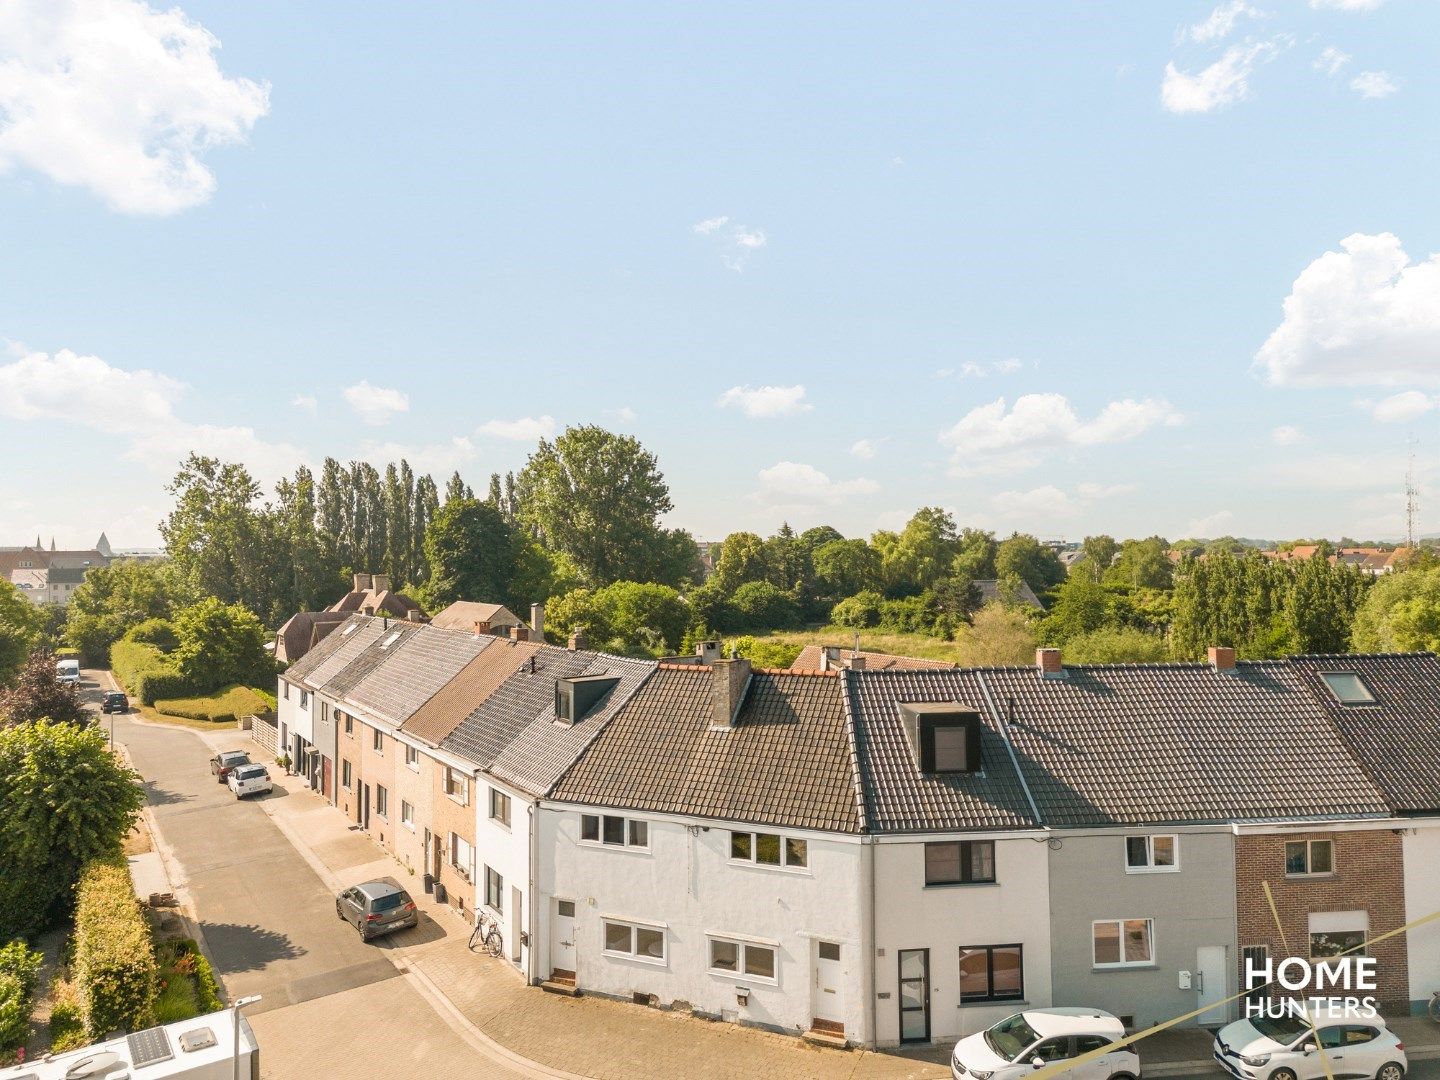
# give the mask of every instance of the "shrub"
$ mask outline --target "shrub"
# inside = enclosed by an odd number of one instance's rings
[[[111,665],[116,677],[142,704],[153,705],[158,698],[179,698],[191,693],[197,688],[181,674],[178,666],[155,645],[143,642],[119,641],[111,648]]]
[[[88,1031],[94,1037],[116,1029],[131,1031],[150,1025],[157,994],[157,966],[149,929],[136,897],[126,864],[121,858],[93,861],[84,870],[76,890],[74,977],[79,989]]]
[[[163,653],[168,653],[177,648],[179,642],[174,626],[168,619],[152,618],[135,625],[128,630],[121,640],[127,642],[135,642],[154,645]]]
[[[837,603],[831,611],[831,622],[835,625],[862,629],[879,625],[884,599],[879,593],[871,590],[865,590]]]
[[[156,700],[153,704],[157,711],[168,715],[218,723],[233,723],[241,716],[265,712],[274,708],[273,698],[244,686],[232,685],[205,696],[185,698],[169,698]]]
[[[790,595],[770,582],[762,581],[750,581],[738,587],[730,599],[730,604],[736,623],[744,627],[774,629],[794,628],[800,622],[800,613],[797,605]]]
[[[83,1005],[78,990],[74,984],[56,977],[51,986],[52,1007],[49,1022],[50,1053],[59,1053],[88,1045],[90,1040],[85,1028],[83,1016]]]
[[[796,643],[750,636],[742,636],[726,644],[726,655],[732,647],[738,656],[749,659],[755,668],[788,668],[800,653],[802,646]]]
[[[1165,640],[1157,634],[1136,628],[1122,627],[1103,627],[1074,637],[1065,643],[1064,648],[1067,661],[1085,664],[1138,663],[1160,663],[1170,658]]]
[[[29,948],[22,940],[14,940],[0,949],[0,974],[12,976],[18,980],[26,996],[33,998],[40,968],[42,964],[42,954]]]
[[[28,1037],[30,1028],[31,1000],[19,978],[7,972],[0,972],[0,1052],[11,1051],[24,1044]]]

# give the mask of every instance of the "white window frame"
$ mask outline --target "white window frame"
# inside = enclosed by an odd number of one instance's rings
[[[401,825],[413,832],[415,831],[414,814],[414,805],[403,799],[401,801],[401,815],[400,819]]]
[[[743,937],[715,933],[706,935],[707,973],[718,978],[775,985],[779,985],[780,949],[776,943],[750,940]],[[751,948],[771,953],[773,975],[769,976],[747,972],[748,952]],[[713,966],[713,947],[718,942],[736,947],[737,969],[733,971]]]
[[[449,838],[447,860],[452,869],[459,873],[468,883],[473,883],[474,865],[474,846],[457,833],[451,831]],[[459,848],[462,844],[465,848],[468,859],[464,865],[457,859],[460,854]]]
[[[354,791],[353,763],[346,759],[341,759],[341,785],[344,790],[349,791]]]
[[[511,828],[512,812],[512,800],[508,794],[492,785],[489,789],[488,802],[488,816],[491,821],[507,830]],[[503,808],[503,814],[497,812],[497,807]]]
[[[1178,834],[1128,834],[1123,839],[1123,854],[1126,874],[1176,873],[1180,871],[1180,847]],[[1155,865],[1155,840],[1168,839],[1171,843],[1173,865]],[[1146,864],[1139,866],[1131,865],[1129,859],[1129,847],[1131,840],[1144,839],[1146,850]]]
[[[1288,868],[1288,852],[1282,849],[1282,867],[1287,878],[1292,879],[1329,878],[1336,874],[1335,842],[1328,837],[1302,840],[1285,840],[1285,849],[1291,844],[1302,843],[1306,845],[1306,869],[1301,872],[1290,872]],[[1316,844],[1328,845],[1330,852],[1330,869],[1322,871],[1311,870],[1314,864],[1313,851]]]
[[[1155,919],[1146,917],[1144,918],[1117,918],[1096,920],[1092,921],[1092,967],[1097,970],[1113,970],[1131,968],[1153,968],[1158,966],[1155,927]],[[1143,960],[1126,960],[1125,955],[1125,925],[1133,922],[1141,922],[1146,923],[1150,957]],[[1119,962],[1101,962],[1096,959],[1096,928],[1101,925],[1117,925],[1120,957]]]
[[[420,753],[419,748],[406,743],[405,746],[405,765],[418,773],[419,765]]]
[[[580,820],[579,843],[584,846],[613,850],[650,851],[650,840],[651,822],[647,819],[630,817],[623,815],[581,813]],[[605,825],[607,821],[622,821],[622,843],[612,843],[605,840]],[[588,839],[584,837],[586,818],[596,821],[596,839]],[[644,830],[645,838],[644,843],[639,843],[634,840],[636,825]]]
[[[504,876],[487,864],[484,868],[484,885],[482,899],[485,906],[499,915],[503,915],[504,889]],[[492,903],[491,893],[492,879],[494,884],[495,902]]]
[[[443,781],[443,788],[447,797],[461,806],[469,806],[469,793],[470,777],[461,771],[451,766],[446,766]]]
[[[622,959],[659,967],[668,967],[669,951],[669,941],[668,928],[660,924],[634,921],[626,919],[603,916],[600,920],[600,942],[602,955],[609,958]],[[637,937],[640,929],[660,934],[662,950],[659,958],[637,954]],[[628,952],[615,951],[608,948],[606,929],[610,925],[627,927],[630,931],[630,948]]]
[[[728,831],[727,842],[728,848],[727,855],[730,862],[734,864],[754,866],[769,871],[785,871],[793,873],[809,873],[809,862],[808,839],[801,837],[796,837],[766,830],[745,830],[737,829]],[[777,864],[758,861],[758,838],[762,835],[779,837],[781,862]],[[749,835],[749,857],[737,857],[734,853],[734,838],[738,835]],[[804,845],[805,857],[804,863],[791,863],[789,844],[792,840]]]
[[[384,734],[382,730],[378,728],[372,728],[372,750],[377,754],[383,756],[384,752]]]

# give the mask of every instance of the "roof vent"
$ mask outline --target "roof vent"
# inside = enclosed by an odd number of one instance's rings
[[[1065,678],[1065,672],[1062,660],[1061,650],[1057,648],[1038,648],[1036,652],[1036,664],[1037,670],[1042,677],[1048,679]]]
[[[207,1026],[181,1033],[178,1038],[182,1050],[187,1053],[210,1048],[218,1044],[213,1030]]]
[[[954,702],[918,702],[900,704],[901,719],[921,773],[927,774],[972,774],[980,772],[983,766],[981,747],[982,722],[978,711],[968,706]]]
[[[555,688],[555,712],[556,720],[567,725],[573,725],[581,720],[594,709],[619,682],[619,675],[598,674],[556,679]]]
[[[1208,661],[1215,672],[1221,674],[1236,674],[1236,656],[1235,649],[1231,647],[1209,647],[1207,651]]]

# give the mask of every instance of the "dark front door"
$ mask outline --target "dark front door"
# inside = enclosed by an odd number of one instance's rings
[[[360,810],[360,818],[359,822],[361,827],[368,830],[370,825],[370,785],[367,783],[362,783]]]
[[[930,995],[929,978],[928,949],[899,950],[899,989],[900,1037],[902,1042],[928,1042],[930,1037],[929,999]]]

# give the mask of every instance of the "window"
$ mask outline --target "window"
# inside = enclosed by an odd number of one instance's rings
[[[376,813],[382,818],[388,818],[388,790],[383,786],[377,785],[376,790]]]
[[[557,900],[557,914],[563,918],[574,918],[575,914],[575,902],[570,900]]]
[[[1178,872],[1178,836],[1168,835],[1129,836],[1125,838],[1126,868],[1128,873],[1161,872]]]
[[[357,622],[353,622],[340,633],[342,637],[348,636],[353,633],[358,629],[360,624]]]
[[[808,841],[766,833],[731,832],[731,861],[739,861],[774,867],[803,868],[808,865]]]
[[[508,828],[511,823],[511,800],[508,795],[492,787],[489,793],[489,818]]]
[[[1374,704],[1376,699],[1362,678],[1358,674],[1351,672],[1321,672],[1321,677],[1332,695],[1340,704],[1353,705]]]
[[[648,821],[609,815],[586,815],[581,815],[580,841],[620,847],[648,848]]]
[[[300,694],[299,707],[302,709],[309,709],[309,692],[302,688]]]
[[[402,800],[401,807],[401,824],[413,832],[415,827],[414,824],[414,809],[412,804],[407,801]]]
[[[503,891],[503,877],[490,867],[485,866],[485,903],[498,914],[502,913]]]
[[[1092,924],[1093,961],[1095,968],[1154,965],[1153,938],[1153,919],[1131,919],[1098,921]]]
[[[1019,944],[961,947],[959,954],[961,1002],[989,1002],[1021,999],[1024,995],[1023,970],[1023,946]]]
[[[469,785],[469,778],[454,768],[447,766],[444,773],[444,788],[445,794],[462,805],[468,805]]]
[[[838,943],[826,942],[822,941],[818,943],[818,951],[819,959],[826,961],[840,961],[840,956],[841,947]]]
[[[347,713],[342,715],[344,716],[344,730],[346,735],[353,737],[354,732],[353,728],[354,720],[350,714]]]
[[[1287,876],[1327,875],[1334,872],[1333,851],[1333,842],[1329,840],[1289,841],[1285,846],[1285,872]]]
[[[933,730],[933,744],[935,767],[935,772],[967,772],[967,728],[956,726],[937,726]]]
[[[351,791],[353,783],[352,765],[350,761],[342,759],[341,766],[341,783],[343,788]]]
[[[473,866],[473,850],[466,840],[454,833],[450,833],[450,863],[466,880],[470,880]]]
[[[418,748],[407,744],[405,747],[405,764],[412,769],[418,771],[419,766],[420,752]]]
[[[996,880],[993,841],[928,842],[925,846],[925,882],[926,886],[986,883],[992,883]]]
[[[288,701],[290,697],[290,684],[286,681],[282,680],[282,686],[283,698]]]
[[[654,964],[663,964],[666,959],[666,939],[662,929],[614,921],[607,919],[603,921],[603,951],[608,954],[624,956]]]
[[[1309,954],[1312,959],[1323,959],[1354,955],[1365,955],[1365,945],[1368,938],[1369,916],[1367,910],[1312,912],[1309,916]]]
[[[398,641],[401,636],[401,632],[397,630],[384,639],[378,647],[382,650],[387,649]]]
[[[384,734],[378,729],[372,730],[372,745],[375,752],[379,753],[383,753],[384,741]]]
[[[770,980],[775,979],[776,965],[776,951],[774,947],[756,943],[717,938],[710,938],[710,969],[713,973],[729,975],[743,975]]]
[[[321,718],[322,722],[328,722],[329,718],[330,710],[329,702],[321,701]]]

